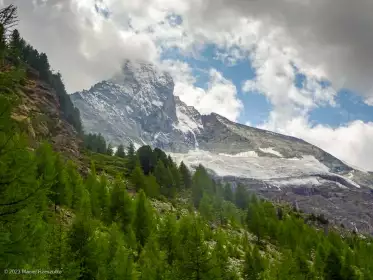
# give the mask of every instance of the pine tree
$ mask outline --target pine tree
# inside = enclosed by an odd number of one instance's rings
[[[124,158],[125,156],[124,146],[121,144],[117,147],[116,153],[115,151],[115,156],[119,157]]]
[[[137,151],[137,155],[139,159],[141,167],[145,175],[147,175],[152,172],[153,172],[156,162],[155,154],[153,154],[153,151],[151,147],[149,146],[141,146]]]
[[[51,192],[51,198],[53,202],[57,205],[65,205],[69,207],[71,206],[72,198],[72,192],[70,183],[65,165],[60,155],[57,155],[55,161],[55,167],[57,174],[56,180],[55,184],[52,185]]]
[[[255,246],[253,250],[251,252],[249,251],[246,252],[244,266],[244,270],[243,272],[245,279],[250,280],[255,280],[260,279],[261,274],[264,272],[265,268],[265,263],[259,252],[258,247]]]
[[[166,264],[164,260],[164,253],[160,250],[156,239],[153,235],[148,238],[150,239],[145,246],[143,251],[142,251],[138,262],[139,264],[139,279],[146,280],[151,280],[164,279],[166,272]]]
[[[192,188],[192,197],[193,203],[197,208],[199,205],[200,201],[202,198],[204,191],[208,194],[212,194],[213,192],[213,183],[206,170],[201,164],[197,168],[195,173],[194,173],[192,181],[193,181]]]
[[[136,279],[136,275],[134,269],[133,259],[130,252],[128,248],[126,248],[123,235],[115,223],[109,228],[109,246],[108,269],[108,279],[119,280],[125,279],[132,280]]]
[[[161,247],[161,249],[165,251],[165,256],[166,260],[169,265],[172,265],[173,263],[177,258],[177,254],[178,238],[177,231],[178,229],[175,216],[173,214],[169,214],[163,219],[163,223],[161,225],[159,235],[159,243]]]
[[[239,277],[234,272],[230,270],[229,265],[229,257],[226,240],[227,238],[223,232],[219,231],[216,235],[214,239],[216,240],[216,244],[213,251],[212,256],[213,269],[210,274],[211,279],[221,280],[236,279]]]
[[[234,202],[234,196],[231,185],[228,183],[226,183],[224,187],[224,199],[227,201]]]
[[[92,161],[91,166],[91,171],[88,176],[85,183],[86,189],[89,191],[90,195],[91,210],[92,214],[94,217],[99,219],[101,216],[101,212],[100,191],[100,184],[98,180],[97,179],[96,171],[94,163]]]
[[[101,217],[100,215],[101,220],[108,224],[110,223],[111,216],[110,213],[110,202],[109,189],[107,177],[105,175],[101,175],[99,184],[98,193],[100,207]]]
[[[127,150],[127,165],[126,176],[129,176],[133,171],[137,164],[138,159],[135,152],[134,144],[131,142]]]
[[[181,162],[179,166],[179,171],[181,178],[181,186],[186,189],[187,189],[191,188],[192,184],[192,177],[189,170],[186,165],[182,162]]]
[[[68,239],[68,234],[66,230],[66,226],[63,223],[63,216],[60,211],[60,214],[55,213],[54,220],[50,226],[51,228],[48,238],[49,245],[48,248],[49,249],[48,256],[48,264],[51,269],[58,269],[63,271],[63,279],[76,279],[79,277],[80,271],[78,263],[74,259],[74,255],[67,241]],[[62,275],[58,274],[54,275],[50,275],[50,279],[60,279]]]
[[[114,221],[120,225],[122,231],[128,233],[133,219],[134,214],[133,205],[132,201],[128,194],[124,181],[118,176],[117,176],[112,189],[111,196],[110,210],[111,216],[111,220]]]
[[[130,179],[132,184],[136,191],[145,190],[146,188],[146,179],[142,169],[141,168],[139,162],[138,162],[132,172],[130,176]]]
[[[342,275],[342,264],[341,259],[336,248],[332,248],[329,253],[326,259],[326,262],[324,270],[324,278],[329,280],[342,280],[344,279]]]
[[[238,208],[244,209],[247,207],[249,200],[249,196],[245,186],[241,184],[238,184],[235,193],[235,202]]]
[[[160,187],[161,194],[169,198],[172,194],[172,186],[173,188],[172,179],[172,175],[169,169],[165,167],[164,163],[160,160],[159,160],[156,165],[154,172],[154,176],[156,177],[156,180]]]
[[[107,154],[107,155],[112,156],[114,152],[113,150],[113,146],[111,144],[110,142],[107,148],[107,152],[106,150]]]
[[[149,176],[146,176],[145,181],[145,186],[146,184],[145,190],[144,190],[147,196],[148,197],[152,198],[157,197],[160,195],[160,188],[154,175],[150,174]]]
[[[69,184],[71,187],[72,196],[71,199],[71,205],[72,209],[79,211],[81,210],[82,204],[82,199],[85,188],[82,177],[80,175],[77,170],[77,167],[72,161],[68,161],[66,167],[67,175],[68,181],[69,179]]]
[[[145,194],[143,190],[140,190],[136,200],[135,215],[133,225],[133,227],[138,243],[139,241],[140,249],[145,246],[147,240],[151,233],[153,220],[153,216],[152,209],[148,202]]]
[[[27,264],[36,266],[44,265],[42,262],[47,260],[45,255],[41,256],[41,252],[46,249],[45,236],[49,233],[44,218],[47,208],[47,197],[46,197],[54,177],[53,160],[53,153],[44,145],[37,151],[41,158],[36,158],[35,154],[27,148],[27,138],[18,133],[17,126],[11,118],[11,99],[0,93],[0,213],[0,267],[7,268],[22,267]],[[41,153],[44,148],[45,153]]]
[[[80,275],[79,279],[83,279],[86,280],[95,278],[95,272],[89,264],[92,258],[92,252],[90,247],[90,243],[92,239],[95,230],[91,220],[87,219],[82,216],[76,217],[68,235],[68,242],[73,253],[75,257],[74,260],[79,264],[80,270]]]
[[[194,280],[211,279],[210,274],[213,268],[212,258],[209,253],[209,250],[205,242],[203,224],[194,217],[182,218],[179,232],[180,238],[179,254],[180,254],[178,265],[179,279],[196,279]]]
[[[214,217],[212,201],[210,196],[208,194],[204,193],[202,198],[199,204],[199,208],[198,208],[201,215],[203,217],[208,221],[212,221]]]

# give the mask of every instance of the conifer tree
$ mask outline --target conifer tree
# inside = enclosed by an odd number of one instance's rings
[[[146,179],[142,169],[141,168],[139,163],[138,161],[130,176],[130,179],[132,184],[136,191],[145,190],[146,186]]]
[[[154,175],[150,174],[149,176],[146,176],[145,181],[145,190],[144,190],[147,196],[147,197],[151,198],[158,197],[160,194],[160,188]]]
[[[108,181],[106,175],[102,174],[100,178],[99,186],[98,191],[98,195],[100,207],[101,216],[100,217],[102,221],[108,224],[109,224],[111,218],[110,211],[110,199]]]
[[[75,257],[74,260],[79,264],[80,272],[80,279],[95,279],[96,274],[90,263],[92,260],[92,251],[90,247],[90,243],[92,239],[95,229],[93,224],[91,220],[86,218],[82,216],[77,216],[74,221],[68,235],[68,242],[73,253]]]
[[[153,154],[153,151],[151,147],[147,145],[148,146],[143,146],[138,149],[137,152],[137,156],[139,159],[140,165],[145,175],[147,175],[152,172],[153,172],[156,162],[155,154]]]
[[[65,205],[69,207],[71,206],[72,196],[72,192],[70,182],[68,176],[69,176],[65,167],[65,164],[62,159],[60,155],[57,155],[55,161],[55,167],[57,174],[56,182],[52,185],[51,192],[51,198],[53,202],[57,205]]]
[[[212,254],[212,258],[213,268],[211,272],[211,279],[222,280],[229,280],[238,279],[238,275],[235,274],[229,267],[229,257],[226,240],[227,238],[223,232],[219,231],[216,235],[214,239],[217,241]]]
[[[228,183],[226,183],[224,187],[224,199],[227,201],[234,202],[234,196],[231,185]]]
[[[145,280],[150,279],[165,279],[166,269],[166,264],[164,260],[165,257],[163,252],[159,250],[159,247],[156,238],[152,234],[140,255],[139,262],[139,279]]]
[[[243,273],[246,280],[255,280],[260,279],[262,273],[264,272],[265,268],[265,263],[262,257],[259,252],[259,250],[257,246],[256,245],[252,251],[247,251],[245,256],[244,269]]]
[[[181,186],[186,189],[187,189],[191,188],[192,182],[192,177],[189,170],[186,165],[182,162],[181,162],[179,166],[179,171],[181,178]]]
[[[197,168],[195,173],[194,173],[192,181],[193,181],[192,186],[192,196],[193,204],[198,208],[200,201],[202,198],[204,191],[208,194],[212,194],[213,192],[213,184],[211,179],[208,175],[206,169],[201,165],[200,164]]]
[[[107,152],[106,150],[107,155],[112,156],[114,152],[113,149],[113,147],[111,143],[110,142],[107,148]]]
[[[201,221],[194,217],[182,218],[179,232],[180,238],[180,245],[179,249],[180,255],[178,265],[179,279],[193,279],[197,280],[206,279],[211,279],[210,275],[211,275],[213,267],[212,258],[209,253],[209,250],[204,238],[204,229]]]
[[[128,194],[124,181],[118,176],[117,176],[112,189],[111,196],[110,210],[111,216],[111,220],[119,224],[122,231],[128,233],[133,219],[134,214],[133,205],[132,201]]]
[[[131,141],[130,143],[127,150],[127,165],[126,176],[129,176],[133,171],[137,164],[138,159],[135,152],[135,148],[133,143]]]
[[[244,209],[247,207],[249,200],[249,196],[245,186],[241,184],[238,184],[235,193],[235,202],[238,208]]]
[[[213,206],[211,198],[208,194],[204,193],[202,198],[199,204],[199,208],[198,208],[201,215],[203,217],[208,221],[212,221],[214,217],[213,208]]]
[[[125,153],[123,144],[120,144],[117,148],[116,153],[115,151],[115,156],[123,158],[125,157]]]
[[[178,228],[175,216],[172,214],[168,214],[163,220],[163,221],[160,228],[159,237],[159,242],[161,249],[165,251],[165,256],[166,260],[169,265],[172,265],[173,263],[177,258],[178,235],[177,234]]]
[[[135,211],[135,215],[133,223],[133,228],[138,242],[140,246],[140,249],[144,247],[149,236],[150,236],[153,224],[153,216],[152,209],[149,203],[143,190],[140,190],[137,196],[136,201]]]
[[[326,261],[324,271],[324,277],[325,279],[336,280],[342,280],[344,279],[342,273],[342,264],[341,259],[338,253],[337,249],[332,247],[326,259]]]
[[[129,250],[125,245],[125,242],[123,238],[123,235],[115,223],[113,223],[109,229],[109,246],[108,269],[108,279],[119,280],[125,279],[132,280],[136,280],[136,274],[134,270],[133,258]]]

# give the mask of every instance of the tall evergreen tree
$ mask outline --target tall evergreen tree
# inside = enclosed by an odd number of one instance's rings
[[[260,278],[265,269],[265,264],[263,259],[259,252],[258,246],[257,248],[256,245],[252,251],[247,251],[245,257],[244,268],[244,272],[243,272],[245,279],[249,280],[253,280],[262,279]]]
[[[180,238],[180,245],[179,249],[180,255],[178,265],[179,279],[192,279],[199,280],[206,279],[211,279],[211,275],[213,267],[212,258],[209,253],[209,250],[205,241],[203,227],[201,221],[194,217],[182,218],[179,232]]]
[[[153,224],[153,216],[152,209],[148,202],[145,194],[143,190],[140,190],[136,200],[135,215],[133,224],[133,228],[138,242],[140,246],[139,249],[144,247],[149,236],[150,236]]]
[[[115,151],[115,156],[119,157],[124,158],[125,156],[124,146],[121,144],[117,147],[116,153]]]
[[[127,192],[125,184],[121,177],[117,176],[112,189],[111,196],[110,210],[111,216],[111,220],[119,224],[123,232],[128,233],[133,219],[134,214],[133,205],[132,201]]]
[[[126,176],[129,176],[133,171],[136,166],[138,159],[135,152],[135,148],[133,143],[131,142],[128,147],[127,152],[127,165]]]
[[[113,152],[113,147],[111,143],[108,144],[110,145],[108,145],[106,153],[111,156],[113,155],[114,151]]]
[[[132,172],[130,176],[130,180],[136,191],[145,190],[146,188],[146,178],[140,166],[139,162],[138,162]]]
[[[181,184],[183,188],[187,189],[191,188],[192,184],[192,177],[189,170],[186,165],[182,162],[181,162],[179,166],[179,171],[181,178]]]

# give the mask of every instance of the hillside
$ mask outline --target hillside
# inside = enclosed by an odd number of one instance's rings
[[[40,54],[23,40],[15,29],[8,38],[3,31],[0,40],[0,84],[0,255],[1,279],[162,279],[166,280],[253,279],[347,279],[373,279],[373,265],[370,258],[373,252],[371,236],[358,234],[331,225],[323,215],[310,215],[286,204],[268,202],[249,191],[245,181],[226,183],[221,176],[211,177],[209,170],[197,163],[193,164],[193,173],[182,161],[178,163],[163,150],[145,145],[137,148],[131,143],[127,148],[119,145],[115,152],[100,135],[83,135],[78,112],[72,104],[64,89],[61,76],[52,72],[45,54]],[[199,116],[193,109],[183,105],[176,113],[180,123],[191,124],[181,114]],[[16,20],[16,7],[10,6],[0,11],[0,19],[4,18]],[[0,31],[7,27],[7,22],[0,21]],[[88,172],[80,167],[90,165]],[[341,184],[348,184],[341,175]],[[147,123],[151,128],[157,123]],[[188,126],[193,130],[199,127]]]
[[[100,134],[113,146],[134,144],[136,148],[146,145],[163,149],[179,164],[182,160],[189,168],[193,169],[200,164],[204,165],[212,175],[221,180],[244,183],[248,189],[265,198],[299,205],[300,209],[309,213],[323,214],[335,224],[367,233],[373,233],[370,201],[373,178],[372,174],[355,169],[323,150],[300,139],[236,123],[216,114],[202,115],[193,107],[187,105],[174,95],[174,82],[169,74],[159,70],[156,66],[140,62],[127,61],[120,72],[111,79],[97,83],[89,89],[71,95],[74,105],[80,109],[83,123],[88,132]]]

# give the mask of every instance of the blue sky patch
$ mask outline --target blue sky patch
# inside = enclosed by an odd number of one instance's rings
[[[225,79],[230,80],[236,86],[238,98],[242,101],[244,107],[237,121],[243,124],[249,122],[253,127],[263,123],[267,120],[272,109],[272,106],[265,96],[258,92],[254,91],[246,93],[242,91],[242,86],[245,81],[256,78],[255,70],[252,66],[249,56],[243,56],[246,58],[237,60],[233,65],[228,65],[218,58],[218,54],[225,53],[228,51],[219,48],[215,45],[207,45],[199,52],[198,57],[195,57],[182,55],[178,49],[167,49],[162,55],[162,59],[167,59],[180,60],[188,63],[192,70],[192,74],[196,79],[195,86],[205,89],[207,89],[209,80],[209,70],[213,68],[222,73]],[[373,106],[369,106],[363,102],[362,98],[350,91],[346,90],[341,90],[336,97],[336,106],[327,105],[316,108],[310,112],[309,119],[312,124],[323,124],[332,127],[337,127],[355,120],[369,121],[373,121]],[[294,66],[296,74],[295,86],[301,90],[307,77]],[[331,85],[329,81],[323,80],[319,82],[323,87],[327,87]],[[172,20],[178,22],[179,19],[173,18]]]

